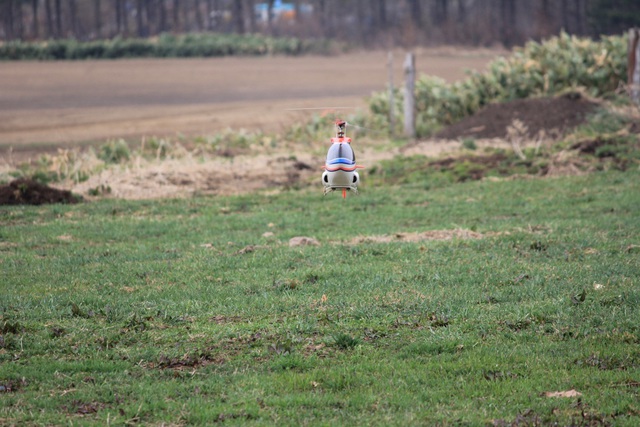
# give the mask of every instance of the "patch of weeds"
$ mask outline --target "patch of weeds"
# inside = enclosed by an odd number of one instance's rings
[[[225,132],[219,133],[214,136],[196,141],[204,150],[214,153],[218,156],[232,158],[236,156],[248,153],[252,145],[262,145],[265,141],[265,136],[262,132],[252,133],[245,130],[236,131],[228,130]]]
[[[477,145],[474,139],[472,138],[464,138],[462,141],[462,147],[469,150],[475,150],[477,149]]]
[[[510,285],[517,285],[521,283],[530,278],[530,277],[528,274],[524,273],[522,274],[521,274],[507,282]]]
[[[623,371],[640,367],[640,354],[615,355],[607,356],[594,353],[584,359],[579,359],[575,361],[576,365],[596,368],[603,371],[614,370],[621,370]]]
[[[338,333],[331,336],[331,344],[334,346],[339,348],[343,350],[348,350],[353,348],[360,344],[360,340],[357,338],[350,335],[346,333]]]
[[[302,371],[310,369],[312,366],[308,359],[306,359],[300,355],[294,354],[287,354],[275,359],[271,365],[271,369],[275,371],[287,371],[289,370]]]
[[[512,321],[506,321],[498,322],[504,324],[506,327],[515,332],[519,332],[527,329],[533,324],[532,320],[526,317],[524,319],[520,319]]]
[[[626,170],[630,165],[637,164],[640,159],[640,140],[633,132],[635,123],[632,118],[620,114],[606,109],[600,109],[590,117],[587,123],[577,128],[568,142],[568,148],[577,152],[584,158],[589,158],[595,163],[598,170],[606,169],[608,165],[620,170]]]
[[[587,293],[586,290],[583,289],[581,293],[577,294],[571,296],[571,300],[573,304],[578,305],[582,303],[586,300]]]
[[[128,320],[124,326],[125,330],[132,330],[137,332],[141,332],[149,328],[149,326],[147,322],[153,318],[149,317],[144,317],[140,316],[135,312]]]
[[[18,321],[3,320],[0,324],[0,333],[5,334],[18,334],[22,332],[24,328],[23,327]]]
[[[482,374],[485,380],[490,381],[499,381],[509,379],[515,379],[519,377],[519,375],[515,373],[508,371],[485,370]]]
[[[364,341],[375,341],[379,339],[383,338],[387,336],[387,332],[371,328],[365,328],[364,331]]]
[[[492,422],[492,426],[497,427],[534,427],[541,426],[545,424],[542,418],[532,410],[529,409],[518,415],[512,421],[508,421],[503,419],[494,419]]]
[[[604,307],[619,306],[624,305],[625,301],[624,296],[622,295],[617,295],[615,296],[605,297],[600,300],[599,304]]]
[[[420,342],[411,344],[404,350],[403,354],[404,358],[411,358],[415,356],[425,355],[434,356],[442,354],[456,354],[462,352],[464,349],[464,345],[455,341],[441,341],[437,342]]]
[[[440,315],[433,313],[429,316],[429,318],[430,326],[434,328],[445,327],[449,326],[450,325],[450,321],[448,317],[444,315]]]
[[[9,335],[0,335],[0,349],[13,350],[20,348],[20,344],[18,340],[13,334]],[[1,356],[3,354],[1,353],[0,353]]]
[[[269,345],[268,348],[269,351],[278,355],[288,355],[292,353],[294,348],[293,343],[291,339],[278,341]]]
[[[95,316],[95,312],[92,310],[86,311],[84,310],[74,302],[74,303],[71,304],[71,313],[72,317],[90,318]]]
[[[84,402],[79,400],[75,400],[70,403],[70,405],[65,407],[68,413],[73,413],[81,415],[87,415],[97,413],[101,409],[103,409],[106,405],[100,402]]]
[[[306,274],[303,280],[304,283],[310,285],[312,285],[316,283],[320,280],[320,276],[314,273],[310,273]]]
[[[626,170],[630,165],[635,164],[640,160],[640,155],[637,150],[640,146],[640,140],[634,135],[630,135],[622,133],[614,134],[599,134],[585,139],[581,139],[571,144],[569,147],[584,156],[590,157],[601,164],[597,169],[604,169],[608,163],[618,170]]]
[[[222,423],[227,421],[236,420],[248,420],[246,421],[257,419],[259,418],[258,414],[243,411],[238,413],[221,413],[212,421],[215,423]]]
[[[539,175],[545,170],[545,158],[539,155],[528,159],[522,159],[513,153],[500,149],[492,149],[481,154],[471,153],[446,157],[434,160],[422,155],[408,156],[399,156],[389,160],[384,160],[376,167],[371,169],[369,174],[374,180],[380,178],[387,183],[401,184],[416,183],[428,181],[430,185],[440,186],[439,185],[483,179],[489,176],[511,176],[517,174]]]
[[[102,160],[106,163],[116,164],[124,162],[129,160],[131,156],[131,152],[127,143],[123,139],[119,139],[114,141],[110,141],[102,145],[99,149],[98,158]]]
[[[530,249],[536,251],[540,252],[545,251],[547,250],[549,246],[548,244],[538,240],[533,242],[530,245]]]
[[[101,196],[108,195],[112,193],[112,190],[110,186],[105,184],[101,184],[97,186],[88,190],[88,195],[98,197],[96,196]]]
[[[241,317],[239,316],[233,316],[217,315],[209,319],[211,320],[211,321],[219,325],[221,325],[231,323],[236,323],[241,321]],[[180,317],[175,320],[176,322],[181,323],[185,322],[185,318],[184,317]]]
[[[21,388],[27,385],[27,382],[25,378],[22,378],[18,380],[13,379],[5,380],[0,380],[0,393],[10,393],[18,391]]]
[[[107,349],[112,348],[119,343],[119,339],[116,338],[116,339],[109,337],[101,336],[94,341],[98,345],[101,350],[109,350]]]
[[[152,156],[158,159],[164,159],[167,155],[169,151],[171,143],[165,139],[153,137],[146,140],[143,139],[140,152],[144,156],[148,157]]]
[[[61,327],[53,325],[49,327],[49,334],[51,338],[58,338],[63,336],[66,335],[66,330],[62,327]]]
[[[207,350],[203,350],[201,351],[196,351],[177,357],[165,355],[160,355],[156,361],[149,364],[149,366],[161,369],[181,369],[186,367],[191,368],[205,365],[211,363],[222,363],[223,359],[216,358],[214,354]]]
[[[587,122],[579,126],[578,127],[575,132],[577,135],[588,136],[592,136],[604,134],[612,134],[620,131],[632,124],[632,119],[626,116],[605,108],[600,108],[590,115]]]
[[[297,289],[300,287],[299,281],[295,279],[274,279],[272,286],[275,289],[281,291],[289,291]]]

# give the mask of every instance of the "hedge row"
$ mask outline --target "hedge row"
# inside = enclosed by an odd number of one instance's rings
[[[72,39],[30,43],[30,42],[14,41],[0,44],[0,59],[9,60],[62,60],[105,59],[151,57],[211,57],[235,55],[249,56],[274,54],[297,55],[308,53],[320,53],[325,54],[339,48],[335,43],[327,40],[302,40],[295,38],[277,38],[259,35],[240,35],[230,34],[200,33],[176,36],[171,34],[164,34],[152,39],[120,38],[83,42]]]
[[[530,42],[507,58],[502,57],[492,62],[485,73],[472,72],[468,78],[450,85],[441,79],[429,76],[421,76],[416,83],[416,130],[419,137],[428,136],[439,128],[453,123],[491,103],[529,97],[554,95],[571,88],[584,88],[594,96],[604,96],[617,90],[621,82],[626,82],[627,64],[626,53],[627,45],[626,38],[619,36],[604,37],[598,41],[574,37],[563,33],[542,43]],[[387,92],[373,94],[369,103],[372,113],[382,119],[388,116],[389,106]],[[397,92],[395,111],[402,111],[402,93]]]

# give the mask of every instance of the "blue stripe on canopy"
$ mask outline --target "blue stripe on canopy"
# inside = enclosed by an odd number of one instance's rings
[[[351,165],[356,164],[354,163],[356,162],[346,158],[338,158],[325,162],[328,164],[342,164]]]

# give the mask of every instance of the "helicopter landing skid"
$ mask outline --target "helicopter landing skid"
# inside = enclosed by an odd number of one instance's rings
[[[324,187],[324,188],[323,192],[325,196],[329,193],[338,190],[347,190],[351,191],[355,194],[357,195],[358,191],[356,186],[335,186],[333,187],[329,186]]]

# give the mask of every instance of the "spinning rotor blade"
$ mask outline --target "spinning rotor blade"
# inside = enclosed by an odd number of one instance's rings
[[[302,107],[298,108],[289,108],[284,110],[287,111],[292,111],[311,110],[334,110],[351,109],[355,109],[358,107]]]

